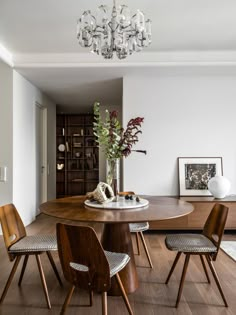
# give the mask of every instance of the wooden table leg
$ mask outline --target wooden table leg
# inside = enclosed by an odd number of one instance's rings
[[[138,279],[136,267],[135,262],[131,236],[128,223],[119,223],[114,224],[105,224],[101,241],[104,249],[110,251],[116,252],[127,253],[130,257],[130,261],[126,266],[119,274],[125,290],[127,294],[133,292],[138,288]],[[117,284],[115,278],[113,277],[111,285],[111,288],[108,293],[110,295],[121,295],[120,289]]]

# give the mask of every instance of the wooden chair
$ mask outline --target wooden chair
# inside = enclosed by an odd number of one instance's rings
[[[140,237],[149,263],[150,268],[153,268],[153,266],[151,258],[147,247],[143,233],[145,231],[149,229],[149,223],[147,222],[141,222],[139,223],[130,223],[129,225],[130,231],[131,233],[135,233],[137,247],[138,255],[140,255],[140,248],[139,237]],[[131,191],[127,191],[129,192],[120,192],[119,195],[122,196],[131,195],[135,195],[135,193]]]
[[[0,207],[0,217],[3,235],[6,247],[10,261],[14,261],[14,264],[4,289],[0,299],[0,304],[3,302],[11,283],[20,261],[22,256],[24,256],[24,260],[18,284],[20,286],[22,281],[28,260],[30,255],[35,255],[44,292],[48,308],[51,308],[51,305],[48,293],[48,291],[44,274],[40,258],[40,253],[46,252],[50,262],[58,280],[60,285],[62,285],[62,283],[58,272],[52,256],[50,252],[57,250],[57,245],[56,236],[52,235],[39,235],[27,236],[25,228],[18,212],[13,204],[8,204]]]
[[[228,212],[228,208],[221,204],[215,204],[208,217],[204,226],[202,234],[180,234],[168,235],[165,240],[166,245],[168,249],[173,251],[177,251],[177,254],[169,273],[165,283],[167,284],[171,276],[182,253],[186,254],[185,255],[185,260],[180,283],[178,294],[175,307],[178,307],[182,292],[185,278],[189,261],[191,255],[199,255],[208,283],[210,283],[210,279],[205,265],[204,258],[205,257],[216,283],[223,300],[226,307],[228,306],[227,302],[222,290],[219,279],[214,266],[212,262],[216,260],[220,245],[223,234]]]
[[[119,272],[124,268],[129,261],[129,257],[127,254],[104,251],[100,242],[99,241],[95,232],[91,227],[85,226],[75,226],[58,223],[57,226],[57,234],[58,248],[61,264],[65,278],[72,285],[66,297],[60,313],[61,315],[65,314],[66,309],[70,302],[75,286],[89,291],[90,295],[90,306],[92,306],[93,291],[96,291],[102,294],[102,314],[107,315],[107,291],[109,290],[111,283],[111,277],[115,276],[129,314],[133,314],[131,307],[119,276]]]

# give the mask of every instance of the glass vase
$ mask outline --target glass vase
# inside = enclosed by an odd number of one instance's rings
[[[118,159],[107,159],[106,162],[106,180],[107,184],[111,186],[113,190],[115,196],[115,200],[117,200],[120,187],[120,159],[116,158]]]

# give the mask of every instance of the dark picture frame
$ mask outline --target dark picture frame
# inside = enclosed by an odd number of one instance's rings
[[[219,176],[223,175],[223,170],[222,157],[178,157],[179,179],[179,192],[180,196],[212,196],[207,187],[208,182],[211,178],[215,176]]]

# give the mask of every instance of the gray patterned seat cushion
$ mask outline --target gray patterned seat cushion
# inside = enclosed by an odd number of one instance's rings
[[[27,236],[23,238],[11,246],[9,250],[10,253],[25,252],[35,252],[48,251],[52,251],[57,250],[57,243],[56,236],[52,235],[34,235],[30,236]]]
[[[134,233],[135,232],[141,232],[145,231],[149,229],[149,223],[147,222],[142,222],[140,223],[131,223],[129,224],[130,232]]]
[[[110,277],[114,276],[114,275],[120,271],[126,266],[130,259],[130,257],[126,254],[122,253],[118,253],[106,251],[104,251],[109,264],[110,272]],[[72,268],[76,270],[85,272],[88,271],[88,267],[84,265],[72,262],[71,261],[70,265]]]
[[[217,250],[216,246],[211,242],[208,238],[201,234],[174,234],[172,235],[168,235],[165,240],[166,245],[169,250],[177,251],[182,252],[216,252]]]

